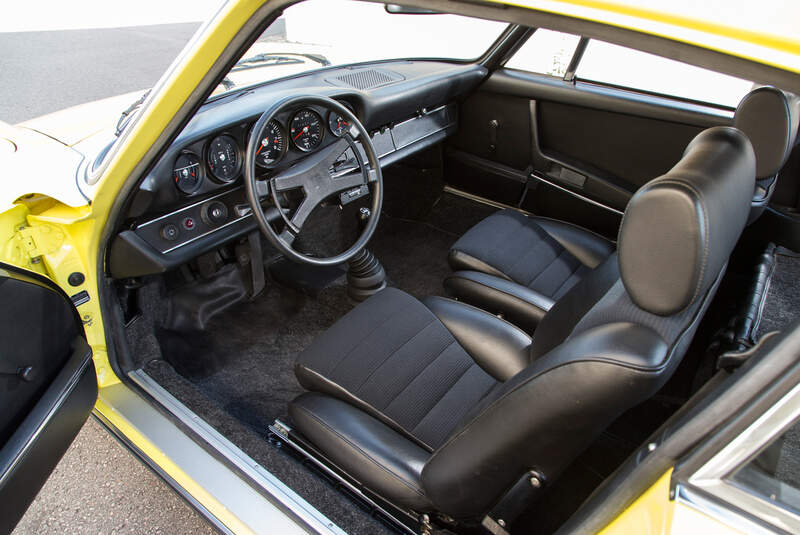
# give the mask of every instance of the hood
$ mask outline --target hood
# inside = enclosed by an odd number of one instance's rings
[[[6,179],[0,189],[0,206],[7,206],[25,194],[43,194],[72,207],[86,205],[89,201],[79,187],[79,169],[84,159],[96,154],[113,139],[114,131],[121,113],[140,97],[145,91],[137,91],[72,107],[26,121],[14,126],[0,122],[0,164]]]
[[[106,131],[110,128],[115,128],[121,113],[140,97],[146,90],[141,90],[72,107],[26,121],[17,125],[40,133],[50,137],[68,146],[72,146],[102,131]]]
[[[88,200],[81,194],[77,184],[77,172],[83,157],[80,153],[58,141],[29,129],[13,126],[0,121],[0,167],[3,179],[0,189],[0,207],[7,207],[23,196],[29,194],[39,194],[46,195],[64,204],[74,207],[86,205]]]

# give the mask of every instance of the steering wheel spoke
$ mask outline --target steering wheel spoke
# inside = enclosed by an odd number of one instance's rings
[[[318,203],[311,201],[308,197],[301,202],[301,203],[290,218],[291,228],[296,234],[298,234]]]
[[[291,231],[288,226],[278,234],[278,239],[288,246],[290,247],[298,235]]]
[[[276,192],[284,192],[290,190],[299,188],[305,186],[305,174],[300,170],[293,167],[275,176],[271,180],[272,186]]]

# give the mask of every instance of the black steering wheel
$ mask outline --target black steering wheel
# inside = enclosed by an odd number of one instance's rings
[[[382,174],[377,153],[366,130],[355,115],[348,108],[328,97],[308,95],[301,95],[282,99],[262,114],[249,135],[245,161],[245,182],[249,204],[261,230],[273,245],[290,259],[298,262],[321,266],[342,264],[352,258],[364,248],[375,232],[381,210],[383,199]],[[316,104],[339,114],[354,126],[367,158],[367,165],[363,162],[354,140],[348,131],[333,143],[316,151],[285,170],[281,170],[269,179],[269,192],[285,227],[279,232],[272,227],[261,206],[261,201],[256,183],[256,154],[262,143],[264,129],[277,113],[285,109],[302,107]],[[352,192],[355,196],[364,185],[370,189],[371,197],[370,215],[359,237],[351,247],[336,256],[326,257],[314,257],[296,250],[293,243],[312,211],[325,200],[344,192]],[[352,150],[359,167],[359,173],[354,170],[343,174],[332,172],[334,163],[348,148]],[[305,197],[292,214],[280,204],[280,193],[301,188]]]

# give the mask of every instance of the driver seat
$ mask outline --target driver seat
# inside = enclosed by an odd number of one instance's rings
[[[407,511],[418,513],[438,512],[464,522],[479,519],[492,510],[515,484],[537,478],[541,491],[622,412],[654,395],[669,378],[683,356],[714,293],[746,221],[755,180],[755,159],[750,142],[738,129],[719,126],[697,135],[673,170],[642,187],[630,201],[619,233],[619,248],[564,295],[544,317],[532,340],[524,331],[484,311],[450,299],[431,297],[420,301],[397,289],[387,288],[357,306],[311,344],[296,360],[296,378],[309,391],[292,400],[288,411],[297,431],[333,462],[367,488]]]

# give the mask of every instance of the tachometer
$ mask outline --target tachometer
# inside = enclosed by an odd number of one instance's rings
[[[297,148],[302,151],[309,152],[317,148],[322,141],[324,134],[324,130],[322,120],[318,113],[310,109],[304,109],[296,113],[292,119],[289,126],[290,137]]]
[[[268,168],[275,165],[283,156],[286,150],[287,145],[283,130],[277,121],[271,120],[264,128],[260,135],[261,142],[255,156],[255,161],[259,166]]]
[[[214,178],[222,182],[231,182],[236,179],[241,168],[241,160],[239,154],[239,148],[234,138],[229,135],[226,134],[215,137],[208,146],[207,155],[207,160],[208,166]]]
[[[173,167],[173,179],[177,188],[182,192],[186,194],[191,194],[197,191],[202,183],[202,169],[199,157],[193,153],[188,151],[180,154],[176,160]]]

